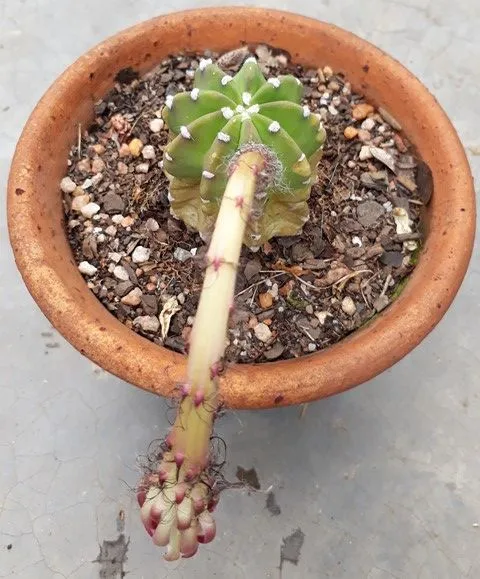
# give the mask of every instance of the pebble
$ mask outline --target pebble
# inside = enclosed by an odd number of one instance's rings
[[[121,298],[121,302],[126,305],[132,306],[136,306],[140,304],[141,303],[142,291],[141,289],[137,287],[130,291],[128,294]]]
[[[268,326],[264,323],[259,323],[253,328],[256,338],[257,336],[257,339],[264,343],[268,342],[271,338],[272,337],[272,333]]]
[[[372,131],[375,126],[375,120],[372,118],[366,118],[362,123],[360,128],[366,131]]]
[[[306,313],[309,313],[307,314],[312,315],[314,312],[313,306],[310,304],[308,304],[305,309]]]
[[[77,187],[76,183],[69,177],[65,177],[61,180],[60,187],[62,191],[63,192],[69,194],[74,192]]]
[[[360,204],[357,208],[357,219],[359,223],[365,227],[370,227],[377,221],[380,216],[384,214],[385,210],[382,205],[375,201],[369,200]]]
[[[117,171],[119,175],[127,175],[129,171],[128,166],[124,163],[121,161],[120,160],[117,164]]]
[[[352,117],[356,120],[362,120],[366,119],[368,115],[373,113],[375,108],[371,105],[366,103],[360,103],[355,106],[352,111]]]
[[[80,187],[77,186],[75,190],[73,191],[72,195],[75,197],[85,195],[85,191]]]
[[[152,295],[143,295],[141,299],[142,303],[142,307],[146,314],[152,315],[156,315],[158,312],[158,304],[156,296]]]
[[[251,260],[246,263],[244,270],[244,275],[248,282],[249,282],[257,275],[262,268],[261,263],[257,260]]]
[[[184,294],[183,293],[179,293],[177,296],[177,301],[182,305],[184,304],[186,299]]]
[[[284,346],[281,344],[282,343],[278,341],[274,343],[274,344],[270,349],[264,352],[264,355],[266,359],[271,361],[279,358],[282,354],[284,350]]]
[[[128,145],[129,150],[130,154],[134,157],[139,157],[143,147],[143,144],[141,140],[137,138],[133,138]]]
[[[149,164],[145,162],[146,163],[138,163],[140,164],[136,165],[135,170],[137,173],[141,173],[145,174],[148,173],[149,169]]]
[[[380,256],[380,260],[383,264],[388,266],[399,267],[402,265],[404,256],[401,251],[386,251]]]
[[[119,253],[115,252],[109,252],[108,255],[109,260],[110,260],[117,264],[118,263],[119,263],[122,257],[123,256]]]
[[[358,132],[358,139],[362,142],[367,142],[371,140],[371,134],[368,130],[360,129]]]
[[[135,263],[140,264],[146,262],[150,257],[151,250],[145,247],[138,245],[135,249],[132,254],[132,261]]]
[[[369,146],[364,145],[361,149],[359,155],[359,157],[360,161],[364,161],[368,159],[372,158],[372,154]]]
[[[308,351],[311,352],[315,352],[317,348],[315,344],[311,342],[311,343],[308,344]]]
[[[349,296],[345,296],[342,301],[342,302],[341,306],[344,313],[350,316],[353,316],[356,312],[356,307],[355,303],[351,297]]]
[[[125,143],[124,143],[120,146],[119,151],[119,157],[122,158],[130,156],[131,152],[129,146]]]
[[[96,173],[101,173],[105,168],[105,164],[103,160],[101,158],[97,157],[92,161],[91,168],[93,173],[98,174]]]
[[[127,217],[123,217],[120,223],[121,223],[121,226],[125,228],[130,227],[134,224],[135,220],[130,216],[125,216]]]
[[[279,288],[277,283],[273,283],[271,288],[268,290],[269,292],[275,300],[278,296],[279,292]]]
[[[98,155],[102,155],[105,151],[106,150],[104,146],[101,144],[98,143],[91,146],[92,150]]]
[[[175,250],[173,255],[175,259],[176,259],[181,262],[185,262],[193,257],[191,253],[183,248],[179,247],[178,246]]]
[[[260,293],[259,296],[259,303],[261,308],[265,310],[265,309],[269,309],[272,305],[273,303],[273,299],[272,295],[268,292],[264,292],[266,293]]]
[[[163,128],[164,127],[164,123],[163,119],[157,118],[155,118],[150,122],[149,127],[151,131],[151,132],[156,133],[160,132]]]
[[[126,269],[122,266],[116,266],[114,269],[113,273],[115,277],[119,280],[124,281],[128,281],[129,279],[129,275]]]
[[[148,160],[155,159],[155,155],[156,156],[154,147],[151,145],[147,145],[143,147],[142,151],[142,155],[144,159]]]
[[[97,268],[93,265],[91,264],[87,261],[82,261],[78,266],[79,271],[83,274],[89,276],[93,276],[97,272]]]
[[[344,135],[346,139],[351,140],[355,138],[358,134],[358,129],[352,126],[347,126],[344,131]]]
[[[122,213],[125,208],[125,204],[122,198],[117,194],[113,192],[108,192],[103,199],[103,209],[107,214],[111,214]]]
[[[73,198],[71,207],[73,211],[81,212],[82,209],[89,203],[90,199],[89,195],[82,195]]]
[[[379,312],[386,308],[389,303],[389,298],[385,295],[380,295],[374,300],[373,305],[376,311]]]
[[[119,224],[121,224],[124,218],[124,216],[120,214],[116,214],[118,215],[113,215],[112,218],[111,218],[114,223],[118,225]]]
[[[123,281],[117,284],[115,288],[115,292],[117,296],[122,297],[124,296],[132,290],[134,286],[133,285],[128,279],[127,281]]]
[[[113,237],[115,237],[117,233],[117,229],[114,225],[110,225],[105,229],[105,233],[110,236]]]
[[[138,326],[145,332],[151,333],[155,333],[159,330],[160,326],[160,320],[155,316],[140,316],[134,319],[134,325]]]
[[[86,158],[79,160],[76,166],[77,170],[82,173],[89,173],[91,169],[91,164],[89,159],[87,158]]]
[[[154,219],[152,218],[148,218],[145,224],[146,229],[150,231],[154,232],[159,230],[159,226],[158,222]]]
[[[88,219],[92,218],[92,217],[100,211],[100,207],[97,203],[91,202],[82,207],[80,211],[81,211],[82,215]],[[78,199],[81,197],[78,197],[74,199]]]

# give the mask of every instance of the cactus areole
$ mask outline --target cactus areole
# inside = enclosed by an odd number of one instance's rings
[[[255,58],[247,58],[237,75],[232,78],[209,60],[202,60],[196,72],[193,90],[167,98],[163,115],[172,137],[164,152],[164,169],[170,181],[171,213],[211,238],[207,254],[205,278],[190,338],[187,377],[181,388],[181,400],[173,427],[162,447],[157,463],[141,482],[138,495],[142,519],[146,529],[156,544],[168,548],[164,558],[171,560],[195,555],[199,544],[211,541],[215,535],[215,522],[211,513],[218,500],[218,493],[224,482],[211,446],[214,419],[219,406],[218,379],[225,346],[229,314],[233,304],[236,273],[243,242],[254,249],[274,235],[291,235],[298,232],[308,217],[308,199],[326,134],[318,117],[300,105],[302,86],[294,76],[287,76],[265,80]]]
[[[240,152],[257,151],[264,156],[265,164],[257,183],[254,202],[248,220],[243,241],[249,248],[257,248],[271,237],[297,234],[308,219],[309,213],[307,201],[315,178],[315,172],[325,140],[325,132],[318,115],[312,113],[307,106],[300,106],[303,88],[299,80],[291,75],[265,79],[255,58],[249,56],[235,77],[225,73],[210,60],[201,60],[195,74],[192,90],[167,97],[163,115],[170,131],[171,139],[164,152],[164,169],[170,181],[170,201],[173,214],[204,235],[209,235],[213,228],[228,181]]]

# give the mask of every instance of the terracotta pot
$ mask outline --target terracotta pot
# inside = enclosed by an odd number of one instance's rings
[[[370,44],[334,26],[287,13],[261,9],[227,7],[189,11],[162,16],[115,35],[83,56],[52,85],[29,118],[15,152],[8,187],[8,210],[10,237],[17,265],[30,292],[48,319],[80,352],[110,372],[139,387],[166,396],[185,375],[185,357],[157,346],[131,331],[110,314],[90,292],[76,266],[64,231],[62,199],[58,184],[65,173],[68,152],[75,140],[78,123],[87,124],[92,117],[93,103],[107,92],[119,70],[130,66],[144,73],[171,52],[211,49],[222,52],[244,43],[266,43],[287,50],[295,61],[308,66],[328,65],[345,73],[355,88],[365,94],[370,102],[384,107],[401,122],[406,134],[433,172],[434,194],[427,211],[428,235],[419,263],[401,296],[370,325],[322,352],[294,360],[255,365],[238,365],[230,368],[223,379],[222,392],[227,407],[255,408],[297,404],[339,393],[372,378],[404,357],[434,328],[449,307],[465,275],[474,240],[475,206],[472,178],[462,145],[444,112],[424,86],[401,65]]]

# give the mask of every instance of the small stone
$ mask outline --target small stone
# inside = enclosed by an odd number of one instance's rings
[[[380,260],[384,265],[396,267],[396,268],[401,266],[403,262],[404,256],[400,251],[386,251],[380,256]]]
[[[91,149],[93,150],[95,154],[100,155],[101,155],[104,153],[106,149],[104,148],[106,147],[101,144],[97,143],[97,144],[92,145]]]
[[[370,200],[362,203],[357,207],[357,219],[360,224],[365,227],[370,227],[378,220],[380,216],[384,214],[385,210],[382,205],[375,201]]]
[[[331,67],[329,66],[325,66],[323,69],[323,74],[326,80],[329,80],[333,75],[333,71]]]
[[[355,303],[351,297],[346,295],[342,301],[342,302],[341,306],[344,313],[350,316],[353,316],[356,312],[356,307]]]
[[[105,233],[110,236],[113,237],[115,237],[117,233],[117,229],[114,225],[110,225],[105,229]]]
[[[135,288],[122,298],[121,301],[123,304],[128,305],[134,307],[140,304],[141,303],[142,291],[139,287]]]
[[[82,261],[78,266],[79,271],[83,274],[89,276],[93,276],[97,272],[97,268],[93,265],[91,264],[87,261]]]
[[[141,300],[143,309],[147,315],[156,315],[158,312],[158,301],[156,296],[152,295],[142,295]]]
[[[128,281],[129,279],[129,275],[126,269],[122,266],[116,266],[114,269],[113,273],[115,277],[119,280],[124,281]]]
[[[117,264],[118,263],[119,263],[122,257],[123,256],[119,253],[115,252],[109,252],[108,255],[109,260],[110,260]]]
[[[276,299],[278,296],[279,292],[279,288],[277,283],[273,283],[271,288],[267,291],[272,295],[272,298]]]
[[[90,202],[82,207],[80,211],[81,211],[82,215],[88,219],[92,218],[92,217],[100,211],[100,207],[97,203]],[[74,199],[78,199],[81,197],[78,197]]]
[[[268,326],[264,323],[259,323],[253,328],[256,338],[257,336],[257,339],[264,343],[268,342],[271,338],[272,337],[272,333]]]
[[[183,293],[179,293],[177,296],[177,301],[178,301],[180,305],[182,305],[184,304],[186,299],[184,294]]]
[[[97,235],[97,242],[102,243],[104,243],[106,239],[105,235],[102,233],[101,233]]]
[[[372,131],[375,126],[375,120],[372,118],[367,118],[362,122],[361,127],[361,129],[367,131]]]
[[[124,143],[120,146],[119,151],[119,156],[120,158],[124,158],[130,156],[131,154],[131,152],[129,146],[125,143]]]
[[[307,346],[309,352],[315,352],[317,348],[315,343],[312,343],[312,342],[308,344],[308,348]]]
[[[315,315],[318,320],[322,326],[324,325],[327,318],[328,317],[332,317],[332,315],[327,311],[318,311],[320,312],[315,312]]]
[[[91,170],[91,166],[90,159],[86,158],[79,160],[76,166],[76,169],[80,172],[85,174],[90,172]]]
[[[306,313],[309,313],[307,314],[312,315],[314,312],[313,306],[310,304],[308,304],[305,309]]]
[[[160,327],[160,323],[159,319],[155,316],[140,316],[135,318],[133,324],[140,327],[144,332],[151,333],[156,333]]]
[[[128,145],[129,150],[130,154],[134,157],[139,157],[141,152],[143,148],[143,144],[141,140],[137,138],[133,138]]]
[[[159,230],[159,226],[158,222],[154,219],[152,218],[148,218],[145,224],[146,229],[150,231],[155,232]]]
[[[284,350],[284,346],[280,343],[282,342],[276,341],[272,347],[264,352],[264,355],[266,359],[271,361],[279,358],[282,354]]]
[[[358,132],[358,139],[362,142],[367,142],[371,140],[371,134],[368,130],[360,129]]]
[[[127,175],[129,171],[128,167],[124,162],[120,161],[117,164],[117,170],[118,174],[123,175]]]
[[[73,211],[81,212],[82,209],[88,204],[90,200],[89,195],[82,195],[73,198],[71,207]]]
[[[362,146],[360,151],[359,156],[360,161],[364,161],[369,159],[372,158],[372,154],[369,146],[363,145],[365,146]]]
[[[377,312],[380,312],[388,306],[389,302],[389,298],[385,295],[380,295],[374,300],[373,305],[374,307]]]
[[[358,134],[358,129],[352,126],[347,126],[344,131],[344,135],[346,139],[351,140],[355,138]]]
[[[121,226],[125,228],[130,227],[134,224],[135,220],[130,216],[125,216],[127,217],[123,217],[121,221]]]
[[[69,194],[74,192],[77,187],[76,183],[69,177],[65,177],[61,180],[60,187],[62,191],[63,192]]]
[[[117,284],[115,288],[115,294],[120,297],[122,297],[129,293],[133,288],[134,287],[132,283],[128,280],[127,281],[123,281]]]
[[[124,218],[124,216],[120,214],[116,215],[115,214],[112,218],[113,223],[117,224],[117,225],[121,224]]]
[[[156,156],[154,147],[151,145],[146,145],[142,150],[142,155],[144,159],[148,160],[155,159],[155,155]]]
[[[122,198],[117,194],[113,192],[108,192],[103,199],[103,209],[105,213],[109,214],[122,213],[125,208],[125,204]]]
[[[141,173],[145,174],[148,173],[149,169],[149,164],[147,163],[138,163],[140,164],[136,165],[135,170],[137,173]]]
[[[260,293],[259,296],[259,303],[261,308],[265,310],[271,307],[273,303],[273,299],[272,295],[268,292],[264,292],[266,293]]]
[[[92,161],[91,168],[92,172],[96,174],[102,172],[105,168],[105,164],[103,160],[101,158],[97,157]]]
[[[164,123],[163,119],[159,118],[156,118],[151,121],[150,122],[149,126],[150,130],[154,133],[156,133],[160,132],[163,128],[164,127]]]
[[[366,119],[368,115],[372,114],[374,112],[374,108],[372,105],[365,103],[360,103],[353,108],[352,113],[352,117],[356,120],[362,120]]]
[[[340,90],[340,86],[338,82],[334,81],[330,81],[328,84],[328,89],[332,92],[337,92]]]
[[[150,257],[151,250],[145,247],[138,245],[135,249],[132,254],[132,261],[135,263],[140,264],[146,262]]]
[[[191,253],[187,250],[183,248],[179,247],[178,246],[175,250],[173,255],[175,259],[176,259],[181,262],[185,262],[193,257]]]
[[[262,268],[261,263],[257,260],[249,260],[245,266],[244,273],[246,280],[249,282],[257,275]]]
[[[75,190],[73,191],[72,195],[73,197],[77,197],[80,196],[85,195],[85,191],[82,188],[77,186]]]

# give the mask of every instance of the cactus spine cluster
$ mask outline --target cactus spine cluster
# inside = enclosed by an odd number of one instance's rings
[[[210,448],[214,418],[219,405],[218,384],[222,357],[224,353],[229,314],[233,305],[235,282],[242,242],[253,248],[275,235],[291,235],[297,233],[308,217],[307,203],[325,136],[319,118],[301,105],[302,87],[293,75],[265,80],[255,59],[248,58],[233,79],[210,61],[202,61],[196,72],[193,91],[167,98],[164,115],[172,137],[164,152],[164,168],[170,180],[171,209],[174,214],[203,233],[209,234],[215,224],[208,251],[204,283],[190,338],[187,379],[181,390],[181,399],[175,423],[163,446],[163,455],[159,465],[141,483],[138,498],[145,527],[157,545],[168,547],[164,558],[171,560],[195,555],[199,544],[211,541],[215,535],[215,522],[211,514],[218,501],[218,474]]]

